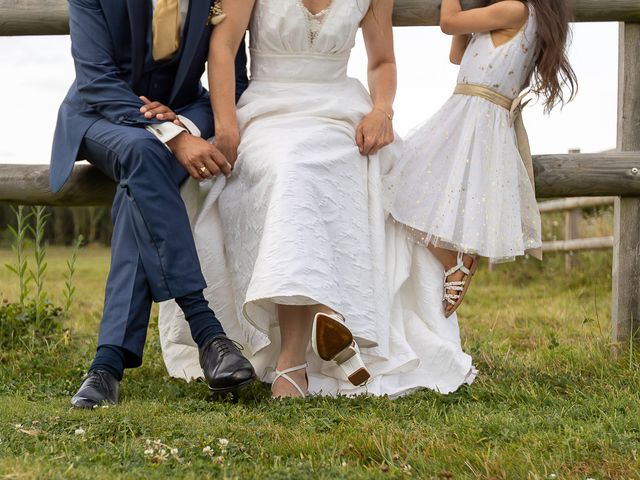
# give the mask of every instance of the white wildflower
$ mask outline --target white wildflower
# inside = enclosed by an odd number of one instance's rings
[[[178,453],[178,449],[176,448],[171,448],[171,450],[170,451],[172,455],[177,455]]]
[[[211,455],[213,453],[213,449],[209,446],[205,446],[202,451],[203,454]]]
[[[147,456],[152,456],[154,454],[154,450],[150,448],[144,451],[144,455]]]
[[[223,448],[227,447],[229,443],[229,440],[225,438],[219,438],[218,441],[219,445]]]
[[[85,430],[84,429],[80,427],[81,428],[77,428],[74,433],[77,436],[83,436],[85,434]]]

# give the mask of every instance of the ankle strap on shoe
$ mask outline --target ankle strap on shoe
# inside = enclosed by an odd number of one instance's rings
[[[300,394],[303,398],[307,396],[306,395],[302,388],[291,378],[288,374],[293,372],[305,369],[308,367],[308,363],[306,362],[300,365],[281,370],[275,369],[276,376],[273,382],[274,384],[280,377],[286,380],[297,389]]]

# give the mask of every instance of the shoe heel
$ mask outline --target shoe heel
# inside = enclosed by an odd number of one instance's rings
[[[357,344],[354,341],[351,346],[339,353],[333,360],[340,366],[351,383],[355,386],[360,386],[366,383],[366,382],[371,376],[363,361]]]

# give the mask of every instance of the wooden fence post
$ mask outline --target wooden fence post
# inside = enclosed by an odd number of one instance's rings
[[[615,202],[612,301],[612,336],[614,341],[627,342],[632,338],[638,338],[638,328],[640,324],[640,199],[631,197],[618,197]],[[618,121],[618,151],[640,151],[640,23],[621,23],[620,28]],[[629,177],[640,177],[640,164],[626,172]]]
[[[582,208],[575,208],[577,209],[572,209],[565,212],[565,240],[572,240],[580,237],[580,222],[582,215]],[[578,259],[574,252],[570,251],[565,254],[565,271],[568,272],[577,265]],[[579,149],[570,149],[568,153],[571,154],[578,154],[582,151]]]

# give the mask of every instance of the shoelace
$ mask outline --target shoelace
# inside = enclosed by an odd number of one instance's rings
[[[98,389],[101,387],[108,392],[111,392],[110,384],[105,378],[105,373],[101,371],[93,371],[92,374],[87,377],[87,386],[89,386]]]
[[[235,341],[227,338],[220,338],[214,340],[214,344],[217,350],[221,357],[228,353],[232,351],[231,345],[235,346],[239,350],[243,350],[242,345]]]

